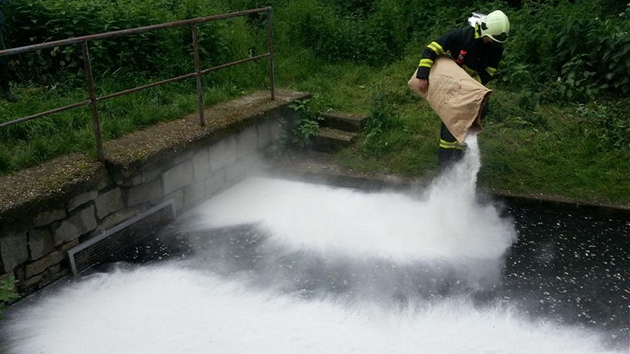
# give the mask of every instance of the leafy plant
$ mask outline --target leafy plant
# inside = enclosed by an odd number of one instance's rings
[[[292,144],[294,144],[300,147],[305,147],[311,144],[313,137],[315,137],[319,131],[319,122],[323,119],[310,110],[308,105],[309,99],[305,99],[303,100],[297,100],[291,103],[288,107],[299,113],[298,114],[298,118],[288,130],[288,141]]]
[[[10,277],[10,278],[0,282],[0,317],[2,312],[6,307],[12,301],[18,298],[19,296],[16,290],[17,281],[14,277]]]

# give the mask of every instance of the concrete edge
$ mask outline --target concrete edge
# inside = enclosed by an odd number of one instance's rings
[[[38,205],[45,202],[49,208],[62,207],[71,195],[84,192],[112,178],[130,176],[133,172],[169,158],[188,147],[205,143],[212,139],[219,139],[223,136],[252,123],[252,121],[287,106],[296,100],[304,99],[310,97],[309,93],[280,89],[275,94],[275,101],[270,99],[270,91],[259,91],[208,107],[205,111],[209,123],[204,127],[200,127],[196,114],[148,128],[104,143],[106,158],[105,165],[83,153],[75,153],[59,157],[30,168],[25,169],[0,177],[0,226],[15,221],[32,219],[32,212],[39,211]],[[159,135],[161,143],[155,146],[135,140],[139,137],[143,137],[145,142],[156,141],[156,134],[160,134],[164,128],[171,131],[175,130],[181,134],[173,134],[173,138]],[[226,115],[225,119],[209,120],[213,117],[220,117]]]
[[[424,188],[428,186],[428,182],[420,179],[410,179],[392,175],[380,174],[359,175],[348,172],[342,172],[333,168],[320,168],[313,170],[306,169],[302,166],[290,167],[276,165],[272,164],[264,173],[269,176],[341,187],[354,188],[368,191],[391,190],[403,191],[418,188]],[[556,198],[530,196],[508,192],[494,190],[481,186],[478,190],[478,196],[483,198],[502,202],[508,205],[522,208],[539,209],[585,216],[594,216],[600,218],[608,218],[626,221],[630,221],[630,206],[588,203]]]

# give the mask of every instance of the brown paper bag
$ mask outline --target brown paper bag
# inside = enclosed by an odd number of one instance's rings
[[[411,90],[428,101],[431,107],[438,115],[459,143],[464,143],[469,130],[476,131],[482,131],[480,119],[482,107],[492,91],[475,80],[451,59],[447,57],[441,56],[436,59],[430,71],[429,78],[429,86],[426,96],[418,89],[417,69],[407,83]]]

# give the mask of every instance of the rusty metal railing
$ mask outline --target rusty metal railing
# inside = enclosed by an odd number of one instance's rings
[[[166,84],[190,78],[196,78],[197,88],[197,107],[201,126],[205,126],[202,78],[204,74],[248,62],[265,58],[270,58],[268,67],[271,93],[271,99],[275,100],[274,58],[272,36],[273,30],[272,7],[260,8],[191,19],[135,28],[78,37],[3,50],[0,50],[0,56],[21,54],[34,51],[68,45],[81,44],[82,48],[89,98],[83,101],[41,112],[0,124],[0,128],[6,127],[74,108],[90,105],[92,114],[93,126],[96,142],[96,148],[99,160],[103,160],[104,156],[102,143],[100,117],[98,111],[98,102]],[[97,97],[89,52],[89,42],[145,32],[184,26],[191,26],[194,57],[194,72],[118,92]],[[263,12],[267,13],[268,21],[267,35],[268,39],[268,52],[258,55],[208,68],[202,69],[200,60],[197,25],[202,23],[243,16]]]

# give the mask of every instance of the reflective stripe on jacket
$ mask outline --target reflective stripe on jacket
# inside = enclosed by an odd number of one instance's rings
[[[452,149],[465,150],[467,146],[466,144],[461,144],[456,141],[452,142],[449,142],[443,139],[440,139],[440,148],[448,149]]]

